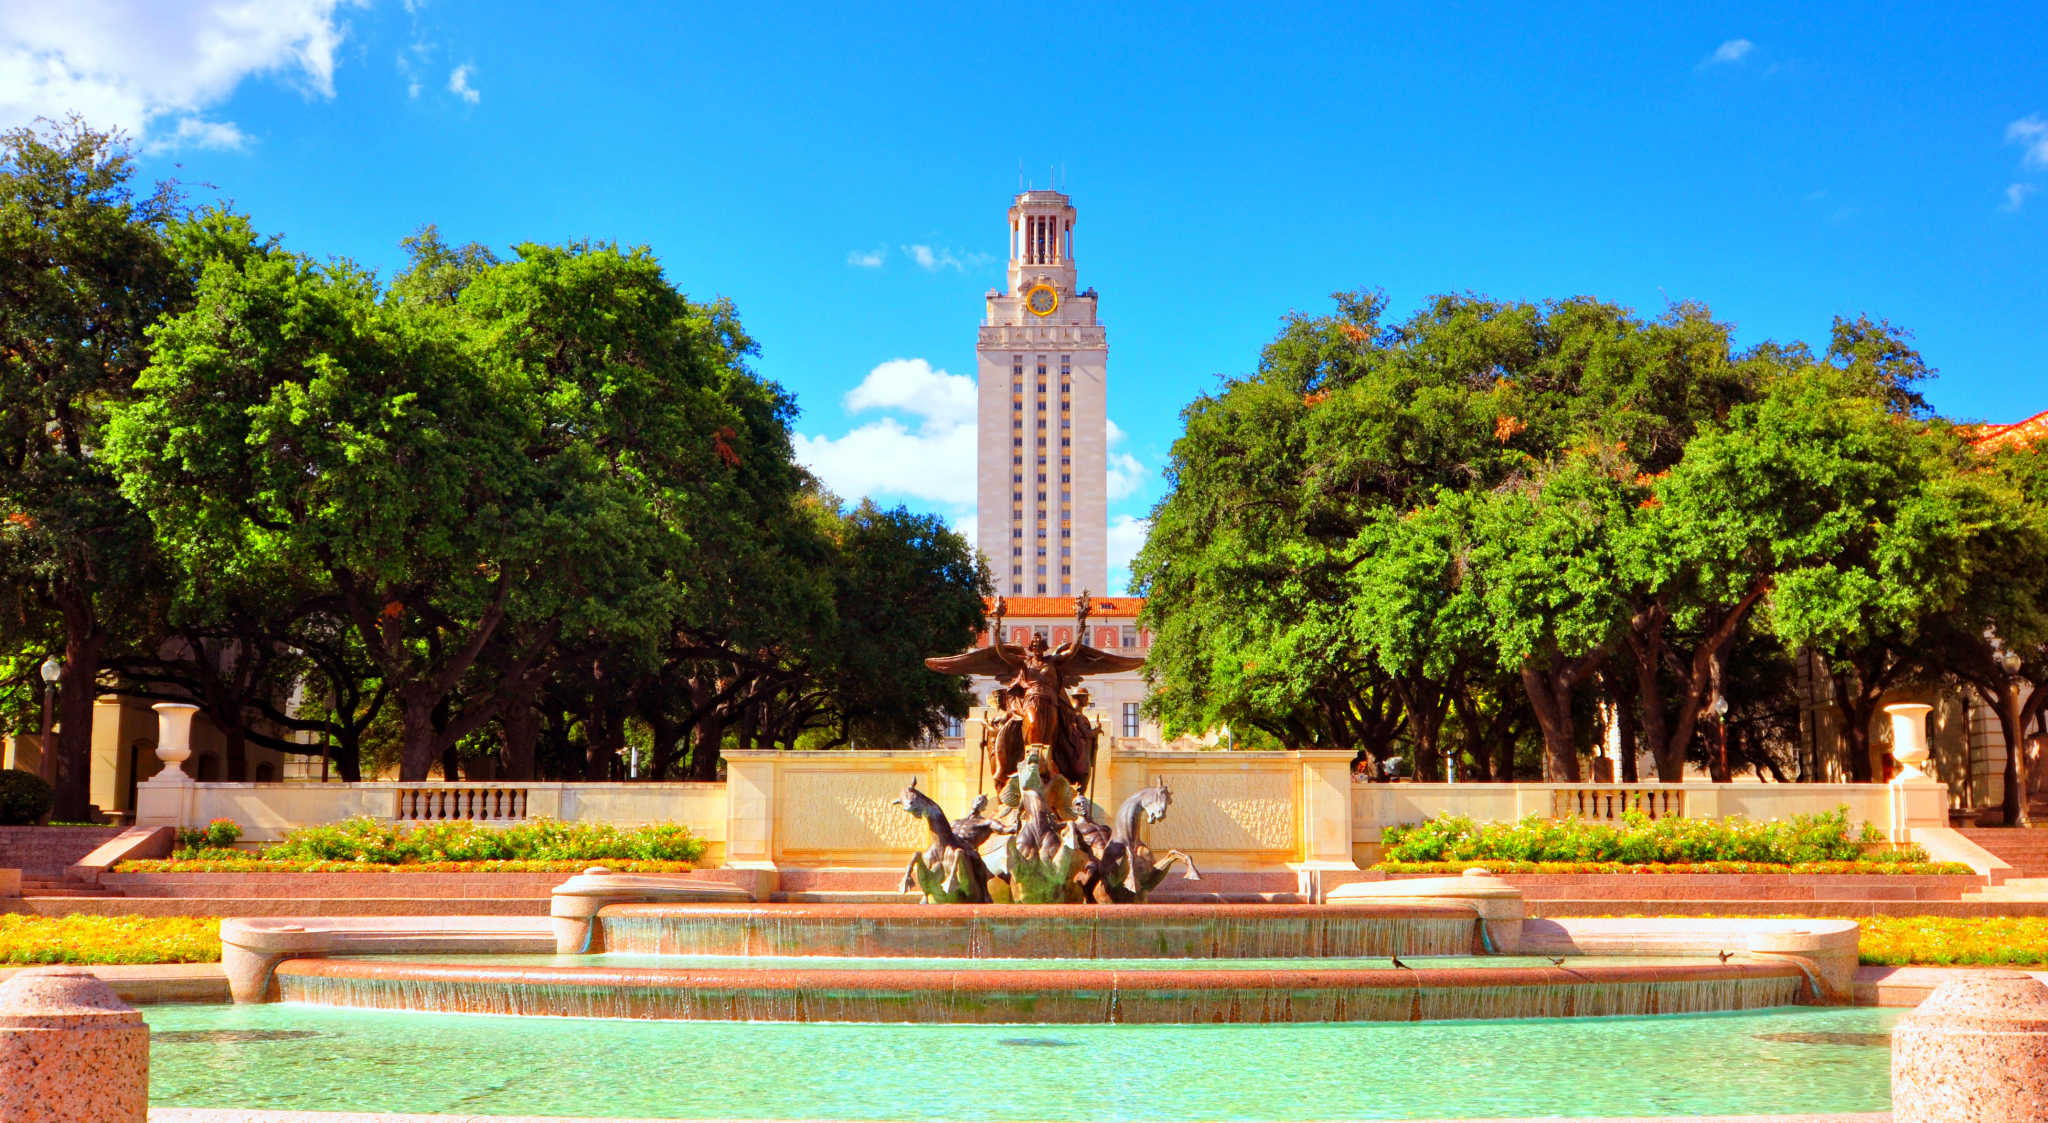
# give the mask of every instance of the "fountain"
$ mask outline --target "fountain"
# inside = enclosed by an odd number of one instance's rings
[[[917,904],[779,904],[755,902],[745,889],[673,877],[623,875],[595,866],[558,887],[549,918],[318,921],[232,920],[223,923],[226,966],[237,1000],[462,1013],[731,1021],[986,1024],[1293,1023],[1412,1021],[1694,1013],[1844,1002],[1853,970],[1856,925],[1831,921],[1527,921],[1519,891],[1478,869],[1463,877],[1361,884],[1335,893],[1327,904],[1154,904],[1145,899],[1184,854],[1154,855],[1142,827],[1169,814],[1172,793],[1158,786],[1131,795],[1109,828],[1096,823],[1043,744],[1028,743],[1001,793],[1008,817],[952,819],[912,782],[896,804],[928,826],[932,846],[913,855],[902,879],[925,897]]]
[[[935,662],[962,674],[993,659],[1019,672],[984,729],[996,790],[967,789],[961,819],[912,778],[893,803],[923,828],[896,885],[916,903],[781,903],[754,889],[695,878],[623,874],[595,865],[556,888],[549,917],[242,918],[223,922],[224,963],[238,1007],[186,1031],[297,1034],[318,1039],[319,1065],[333,1065],[352,1034],[374,1040],[322,1105],[385,1108],[413,1103],[376,1096],[392,1061],[448,1039],[474,1042],[441,1071],[507,1111],[579,1108],[588,1082],[545,1075],[598,1063],[621,1094],[651,1114],[734,1110],[689,1090],[746,1086],[746,1112],[772,1101],[781,1117],[851,1118],[904,1106],[860,1081],[896,1079],[892,1055],[975,1070],[987,1087],[1032,1086],[1041,1063],[1010,1052],[1069,1047],[1077,1087],[1111,1089],[1137,1065],[1178,1092],[1147,1118],[1282,1117],[1232,1094],[1330,1078],[1287,1117],[1364,1118],[1358,1074],[1377,1057],[1407,1057],[1371,1096],[1416,1092],[1416,1115],[1470,1101],[1473,1114],[1534,1114],[1607,1103],[1615,1115],[1646,1113],[1641,1073],[1665,1071],[1655,1107],[1802,1104],[1849,1109],[1883,1106],[1882,1095],[1800,1080],[1762,1093],[1752,1051],[1838,1048],[1803,1042],[1868,1037],[1884,1024],[1858,1011],[1786,1011],[1848,1002],[1858,926],[1826,920],[1529,919],[1520,890],[1480,869],[1452,878],[1354,882],[1296,903],[1162,900],[1169,877],[1203,878],[1189,854],[1148,844],[1146,830],[1172,816],[1174,793],[1156,777],[1099,822],[1083,720],[1061,676],[1098,665],[1092,649],[1034,643]],[[766,1054],[840,1057],[833,1081],[780,1081],[750,1059]],[[946,1102],[944,1118],[1015,1119],[1015,1106],[998,1095],[971,1104]],[[692,1083],[668,1078],[675,1049],[704,1048],[688,1065],[738,1065]],[[1528,1111],[1498,1112],[1475,1091],[1520,1081]],[[1637,1057],[1567,1078],[1539,1060]],[[300,1105],[302,1073],[280,1057],[278,1101]],[[485,1018],[424,1025],[446,1012],[528,1018],[516,1034]],[[857,776],[874,808],[893,790]],[[660,1035],[662,1021],[693,1021],[688,1034]],[[1750,1012],[1692,1023],[1675,1015]],[[1724,1060],[1741,1071],[1697,1080]],[[547,1062],[504,1060],[523,1047]],[[612,1080],[640,1057],[646,1072]],[[1162,1076],[1179,1056],[1195,1067]]]

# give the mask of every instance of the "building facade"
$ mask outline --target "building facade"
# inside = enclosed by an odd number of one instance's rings
[[[998,592],[1011,596],[1056,597],[1107,592],[1106,433],[1106,337],[1098,320],[1096,292],[1078,289],[1073,247],[1076,212],[1065,193],[1034,189],[1017,195],[1009,211],[1007,289],[989,291],[977,341],[978,417],[978,546],[990,563]]]

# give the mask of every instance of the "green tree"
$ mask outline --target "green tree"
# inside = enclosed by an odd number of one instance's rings
[[[413,243],[419,273],[402,276],[388,298],[347,262],[323,266],[271,248],[205,266],[197,307],[158,326],[156,361],[138,387],[144,396],[117,412],[108,452],[130,495],[156,513],[159,539],[170,551],[217,566],[257,557],[318,576],[325,608],[351,625],[402,717],[401,777],[422,780],[435,758],[497,716],[512,691],[554,657],[560,637],[629,636],[664,629],[680,597],[666,570],[690,551],[692,521],[709,517],[751,457],[787,460],[787,440],[762,450],[727,392],[749,344],[726,308],[692,304],[666,283],[651,255],[603,246],[520,246],[517,261],[495,264],[474,257],[452,273],[432,237]],[[493,644],[515,644],[500,667],[500,689],[459,690]]]
[[[189,304],[189,279],[174,257],[168,234],[182,216],[181,200],[168,184],[138,191],[133,160],[121,135],[94,130],[76,118],[0,133],[0,470],[0,564],[32,629],[62,645],[61,734],[56,749],[56,817],[81,820],[88,812],[93,707],[103,653],[126,630],[151,584],[151,536],[148,521],[120,492],[100,453],[108,408],[128,396],[150,357],[145,330],[160,316]]]

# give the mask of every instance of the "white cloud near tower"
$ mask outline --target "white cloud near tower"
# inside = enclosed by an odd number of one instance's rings
[[[841,436],[793,434],[797,459],[843,499],[853,503],[864,497],[888,504],[902,502],[936,511],[972,543],[976,527],[976,389],[974,379],[935,368],[923,358],[896,358],[875,366],[840,402],[848,416],[872,415]],[[1111,420],[1106,421],[1108,493],[1111,502],[1141,494],[1149,474],[1139,458],[1121,449],[1127,434]],[[1109,521],[1108,562],[1116,589],[1145,536],[1149,521],[1119,514]]]

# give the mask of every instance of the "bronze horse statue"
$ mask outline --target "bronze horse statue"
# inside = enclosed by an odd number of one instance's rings
[[[1108,833],[1108,841],[1099,848],[1091,847],[1095,854],[1082,887],[1083,899],[1092,901],[1098,885],[1104,888],[1114,903],[1145,903],[1176,861],[1187,864],[1186,880],[1200,880],[1200,871],[1191,857],[1176,849],[1167,849],[1165,861],[1159,862],[1140,834],[1141,822],[1157,822],[1164,818],[1171,801],[1171,791],[1163,785],[1143,789],[1124,800]]]
[[[932,845],[923,852],[914,853],[899,885],[899,891],[921,890],[925,903],[940,904],[959,903],[978,904],[993,903],[987,888],[990,874],[975,846],[962,839],[937,803],[919,790],[914,777],[894,803],[910,814],[924,820],[932,836]]]

